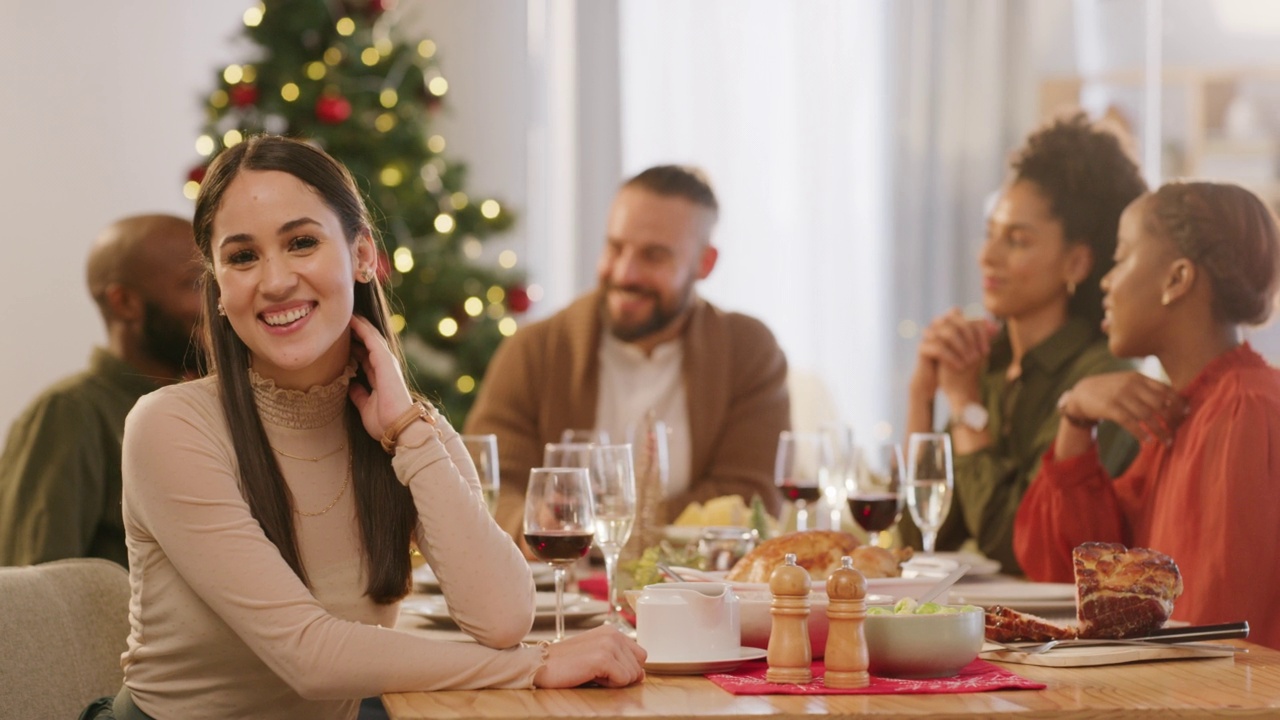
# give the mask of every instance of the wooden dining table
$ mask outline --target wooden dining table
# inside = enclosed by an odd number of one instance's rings
[[[842,695],[733,695],[702,676],[648,674],[643,682],[621,689],[597,688],[412,692],[384,694],[381,700],[392,720],[489,719],[617,718],[631,720],[663,720],[696,716],[720,718],[835,716],[862,715],[879,718],[989,718],[1012,717],[1100,719],[1146,717],[1206,718],[1240,717],[1280,718],[1280,652],[1243,641],[1228,641],[1247,650],[1228,657],[1174,660],[1088,667],[1050,667],[1009,663],[997,663],[1014,673],[1046,684],[1043,690],[1008,690],[960,694]],[[445,638],[445,631],[419,626],[416,630]],[[415,630],[410,619],[405,629]]]

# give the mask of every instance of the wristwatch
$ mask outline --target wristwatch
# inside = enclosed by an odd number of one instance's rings
[[[970,401],[961,409],[958,419],[959,423],[970,430],[977,432],[982,432],[986,430],[989,420],[989,414],[985,407],[978,403]]]

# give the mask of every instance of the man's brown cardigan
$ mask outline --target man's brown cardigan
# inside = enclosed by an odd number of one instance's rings
[[[691,438],[691,483],[688,492],[667,502],[668,522],[690,502],[736,493],[748,501],[757,493],[776,516],[781,502],[772,477],[779,433],[790,426],[786,359],[770,330],[756,318],[721,310],[697,297],[684,333],[683,370]],[[563,429],[594,427],[598,392],[598,348],[601,331],[598,292],[591,292],[551,317],[523,328],[501,345],[488,366],[478,398],[465,423],[466,433],[495,433],[498,439],[502,483],[497,520],[504,529],[519,537],[529,469],[541,465],[545,443],[559,442]]]

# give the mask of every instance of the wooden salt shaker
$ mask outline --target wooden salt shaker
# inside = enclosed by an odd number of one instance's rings
[[[834,688],[861,688],[871,684],[868,670],[869,660],[864,625],[866,613],[867,580],[853,565],[851,556],[843,556],[842,567],[831,574],[827,580],[829,628],[824,660],[826,669],[824,685]]]
[[[771,610],[771,630],[767,653],[768,668],[766,678],[767,682],[785,684],[805,684],[812,681],[811,663],[812,659],[808,627],[811,581],[808,571],[796,564],[796,554],[785,554],[785,564],[775,569],[769,582],[772,595]]]

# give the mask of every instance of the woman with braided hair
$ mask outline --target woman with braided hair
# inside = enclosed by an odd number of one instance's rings
[[[1167,384],[1131,371],[1083,378],[1059,399],[1059,432],[1022,504],[1015,522],[1014,551],[1028,576],[1037,580],[1071,581],[1071,549],[1086,541],[1120,542],[1153,549],[1171,556],[1181,568],[1185,589],[1172,618],[1195,623],[1248,620],[1255,641],[1280,649],[1280,474],[1280,374],[1240,338],[1240,326],[1261,323],[1269,316],[1280,280],[1280,243],[1274,216],[1254,194],[1238,186],[1205,182],[1170,183],[1132,203],[1122,215],[1114,268],[1103,278],[1105,327],[1113,354],[1122,357],[1156,356],[1170,380]],[[1100,420],[1112,420],[1144,440],[1141,452],[1127,471],[1113,481],[1099,463],[1093,430]]]

